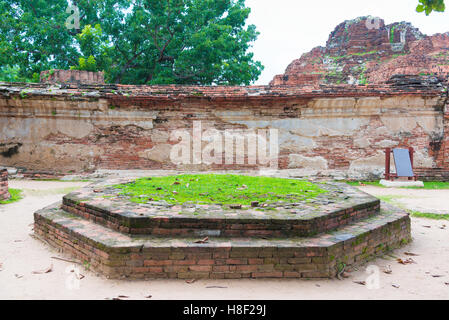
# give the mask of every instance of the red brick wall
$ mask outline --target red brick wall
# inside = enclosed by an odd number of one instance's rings
[[[8,171],[5,169],[0,169],[0,200],[5,200],[9,199],[10,195],[8,191]]]
[[[41,82],[48,83],[67,83],[90,84],[104,84],[104,72],[94,72],[78,70],[52,70],[50,71],[45,71],[41,72],[40,78]]]
[[[191,170],[256,169],[256,166],[247,164],[195,165],[179,166],[171,162],[167,155],[167,149],[178,143],[169,137],[172,132],[179,129],[191,132],[194,121],[201,121],[203,129],[212,128],[217,130],[275,128],[280,130],[279,169],[300,170],[299,175],[360,179],[379,179],[383,173],[385,147],[413,146],[416,152],[415,165],[418,173],[426,175],[426,179],[439,178],[446,179],[449,168],[449,112],[444,117],[445,97],[441,92],[366,92],[369,88],[347,88],[355,91],[309,93],[303,92],[295,93],[296,88],[243,87],[123,86],[102,86],[97,89],[83,89],[76,85],[60,92],[51,91],[44,96],[23,90],[21,95],[12,91],[0,99],[0,165],[15,167],[25,176],[45,177],[103,169],[168,169]],[[39,92],[49,90],[43,85],[39,85]],[[153,150],[152,157],[147,155]]]

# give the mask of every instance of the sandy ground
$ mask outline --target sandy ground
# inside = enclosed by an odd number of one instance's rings
[[[434,190],[418,189],[392,188],[384,188],[372,186],[367,186],[358,188],[375,196],[394,196],[392,200],[404,208],[421,212],[426,213],[449,214],[449,189],[438,189]]]
[[[449,222],[412,218],[413,241],[410,245],[369,263],[379,267],[379,289],[368,289],[366,285],[353,282],[359,280],[367,280],[368,275],[363,267],[350,273],[348,279],[339,280],[200,280],[191,284],[178,280],[123,281],[109,280],[83,268],[79,265],[51,258],[62,257],[58,252],[32,237],[33,212],[60,199],[62,195],[86,184],[68,182],[10,181],[11,187],[25,189],[25,198],[16,203],[0,206],[0,261],[2,265],[0,273],[0,299],[110,299],[123,294],[131,299],[146,299],[150,294],[153,299],[449,299]],[[395,258],[409,259],[403,252],[411,252],[419,255],[411,257],[416,263],[404,265],[398,263]],[[76,267],[85,277],[78,281],[71,271]],[[52,272],[33,275],[33,271],[44,270],[53,264]],[[385,192],[374,188],[364,188],[369,193]],[[383,272],[386,266],[391,266],[392,274],[387,274]],[[428,195],[434,194],[440,200],[441,192],[431,191]],[[447,200],[447,190],[446,192],[441,201]],[[388,195],[396,191],[388,188]]]

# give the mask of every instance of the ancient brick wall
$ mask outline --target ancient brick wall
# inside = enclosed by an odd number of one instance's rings
[[[207,129],[246,131],[272,128],[278,130],[279,168],[291,170],[298,176],[318,176],[361,179],[382,177],[384,169],[384,151],[386,147],[412,146],[416,149],[415,164],[419,172],[446,174],[448,167],[448,116],[445,95],[440,91],[409,90],[403,91],[388,87],[352,86],[309,91],[294,87],[189,87],[171,86],[149,87],[127,86],[80,86],[62,85],[60,89],[49,88],[44,85],[33,85],[23,88],[2,84],[0,91],[0,165],[16,167],[22,172],[45,174],[64,174],[105,169],[177,169],[192,170],[255,169],[261,164],[250,164],[247,154],[243,155],[243,164],[235,159],[227,164],[222,154],[222,163],[208,164],[203,161],[180,164],[174,162],[170,156],[174,146],[180,143],[179,136],[173,134],[180,129],[191,135],[195,124],[200,124],[203,135]],[[203,137],[200,148],[208,144],[207,139]],[[194,153],[192,142],[189,149]],[[245,146],[247,152],[248,140]]]
[[[71,83],[94,84],[104,84],[104,72],[95,72],[79,70],[52,70],[41,72],[40,77],[40,81],[44,83]]]
[[[0,167],[0,200],[5,200],[9,199],[10,195],[8,191],[8,171],[5,169],[1,169]]]

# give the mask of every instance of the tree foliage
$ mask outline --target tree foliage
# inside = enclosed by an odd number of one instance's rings
[[[416,9],[416,11],[420,13],[423,12],[428,16],[431,12],[435,11],[440,12],[444,12],[445,10],[445,5],[444,0],[419,0],[419,3]]]
[[[250,51],[251,45],[258,36],[255,26],[245,24],[251,9],[245,7],[244,0],[71,0],[80,10],[80,26],[78,30],[70,30],[65,27],[66,20],[72,14],[66,12],[69,0],[0,0],[0,80],[11,68],[16,71],[16,79],[29,79],[44,70],[60,68],[60,69],[103,70],[110,82],[133,84],[248,84],[257,79],[263,68],[260,62],[254,61],[253,55]]]

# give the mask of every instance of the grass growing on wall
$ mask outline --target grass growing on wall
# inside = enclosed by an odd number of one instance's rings
[[[203,174],[205,175],[184,175],[161,177],[151,177],[138,179],[134,182],[126,184],[116,185],[115,188],[121,189],[120,195],[129,196],[130,201],[138,203],[145,203],[149,201],[159,201],[163,200],[172,204],[179,204],[190,202],[201,204],[212,204],[216,203],[225,204],[238,204],[247,205],[254,201],[261,203],[267,203],[281,201],[290,202],[296,202],[313,198],[326,191],[321,189],[316,185],[307,181],[288,179],[265,177],[254,177],[239,175]]]

